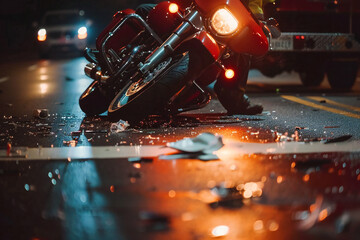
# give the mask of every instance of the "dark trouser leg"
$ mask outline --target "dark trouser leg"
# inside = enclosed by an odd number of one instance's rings
[[[245,94],[245,88],[247,83],[249,70],[250,66],[250,56],[246,55],[234,54],[229,58],[224,60],[223,62],[225,66],[231,66],[237,69],[235,77],[231,80],[227,79],[222,75],[218,77],[217,81],[214,88],[216,94],[219,100],[223,106],[228,112],[228,114],[247,114],[252,115],[261,113],[263,109],[262,106],[257,105],[251,106],[248,98]]]

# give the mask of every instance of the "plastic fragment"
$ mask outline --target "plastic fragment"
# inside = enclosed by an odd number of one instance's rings
[[[110,129],[111,132],[113,133],[117,133],[125,131],[130,125],[127,121],[121,120],[120,120],[116,123],[112,123]]]
[[[353,135],[344,135],[342,136],[330,139],[325,140],[324,144],[334,143],[343,142],[348,140],[353,137],[351,136]]]
[[[173,148],[180,151],[190,153],[211,153],[223,147],[224,145],[222,141],[222,137],[221,136],[217,136],[211,133],[202,133],[197,136],[198,137],[192,138],[185,138],[176,142],[167,143],[167,147]]]

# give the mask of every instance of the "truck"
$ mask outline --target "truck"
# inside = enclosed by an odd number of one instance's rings
[[[276,0],[275,2],[264,5],[264,11],[265,17],[273,17],[278,21],[281,34],[279,38],[270,40],[270,45],[268,53],[257,67],[265,76],[273,77],[285,71],[294,71],[298,73],[304,86],[310,87],[319,86],[323,81],[326,75],[332,89],[337,90],[350,90],[353,86],[356,80],[359,68],[360,50],[360,0]]]

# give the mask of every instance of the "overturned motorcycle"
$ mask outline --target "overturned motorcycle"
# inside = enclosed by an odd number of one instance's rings
[[[210,101],[210,95],[203,91],[196,82],[197,78],[212,68],[217,68],[230,79],[237,73],[226,60],[233,53],[247,54],[257,56],[264,55],[268,49],[268,41],[267,36],[271,36],[271,31],[251,14],[250,10],[238,0],[196,0],[194,1],[181,1],[182,3],[161,2],[150,11],[145,20],[130,9],[117,12],[114,16],[112,21],[97,38],[96,49],[87,49],[85,54],[90,63],[85,68],[85,73],[94,80],[81,96],[79,102],[82,111],[89,115],[96,115],[108,111],[108,116],[113,122],[122,119],[135,123],[152,114],[175,114],[203,106]]]

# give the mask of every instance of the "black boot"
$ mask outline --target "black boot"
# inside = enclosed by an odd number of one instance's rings
[[[222,62],[225,64],[223,65],[236,66],[237,70],[234,79],[226,79],[221,74],[218,78],[214,88],[216,94],[219,100],[229,115],[240,114],[248,115],[252,115],[261,114],[264,108],[260,105],[252,105],[249,100],[249,99],[245,94],[245,89],[247,82],[250,65],[250,57],[247,55],[234,54],[229,58]]]
[[[234,88],[232,89],[226,88],[222,86],[217,82],[215,85],[214,89],[220,102],[227,111],[227,114],[230,115],[240,114],[245,115],[252,115],[261,114],[264,108],[260,105],[252,105],[248,97],[244,92],[243,90],[238,89]]]

